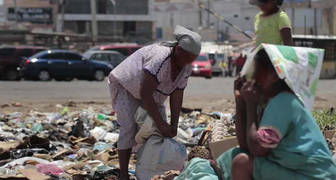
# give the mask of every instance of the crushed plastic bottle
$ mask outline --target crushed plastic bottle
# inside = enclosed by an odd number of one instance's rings
[[[90,121],[89,113],[85,111],[84,111],[79,114],[79,118],[82,122],[87,123],[91,122]]]
[[[32,132],[34,133],[38,133],[43,131],[43,127],[41,123],[34,123],[32,127]]]

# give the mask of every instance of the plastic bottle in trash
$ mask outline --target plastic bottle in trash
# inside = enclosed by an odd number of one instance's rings
[[[89,114],[88,112],[84,111],[85,112],[81,112],[79,116],[80,120],[86,124],[90,121]]]
[[[98,114],[97,117],[98,120],[106,120],[109,118],[104,114]]]

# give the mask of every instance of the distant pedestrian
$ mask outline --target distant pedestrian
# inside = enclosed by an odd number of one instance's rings
[[[227,76],[232,77],[233,67],[233,60],[232,56],[229,56],[228,59],[228,69]]]
[[[246,57],[244,57],[242,53],[241,53],[239,57],[236,59],[236,64],[235,62],[236,66],[236,76],[238,76],[242,69],[245,63],[246,59]]]
[[[255,45],[256,47],[263,43],[274,44],[281,44],[289,46],[293,46],[294,45],[292,37],[291,27],[291,23],[287,13],[280,9],[280,7],[283,3],[283,0],[249,0],[250,4],[258,6],[260,9],[262,11],[255,16],[255,28],[256,40]]]

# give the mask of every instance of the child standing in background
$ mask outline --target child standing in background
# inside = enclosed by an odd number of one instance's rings
[[[293,46],[294,45],[292,37],[291,28],[291,23],[288,16],[286,12],[282,11],[280,8],[284,0],[249,0],[250,4],[258,6],[260,8],[261,12],[256,15],[255,20],[255,27],[256,41],[255,46],[258,47],[261,43],[276,44],[282,45]]]

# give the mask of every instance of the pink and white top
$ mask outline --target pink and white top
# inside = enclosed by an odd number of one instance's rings
[[[153,95],[155,101],[159,104],[163,105],[168,96],[173,93],[177,88],[182,90],[186,88],[188,79],[191,74],[192,70],[191,65],[186,66],[180,73],[177,78],[173,82],[171,79],[171,59],[170,57],[172,50],[171,48],[158,44],[154,44],[152,45],[146,46],[140,49],[127,58],[112,71],[109,76],[109,81],[117,80],[122,87],[123,87],[137,99],[140,99],[140,93],[141,85],[143,81],[145,71],[149,72],[155,78],[159,85]]]

